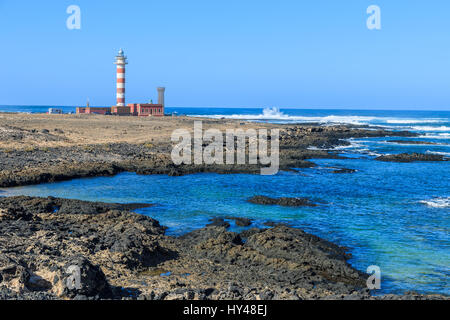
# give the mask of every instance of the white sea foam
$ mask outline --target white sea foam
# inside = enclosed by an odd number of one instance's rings
[[[316,151],[325,151],[330,149],[324,148],[320,148],[313,146],[311,146],[307,148],[307,150]]]
[[[400,124],[408,124],[437,123],[448,122],[449,119],[432,118],[424,119],[407,119],[388,117],[367,116],[345,115],[309,116],[301,116],[289,115],[281,112],[279,108],[274,107],[272,108],[265,108],[261,114],[238,114],[226,115],[222,114],[208,115],[193,115],[196,117],[208,117],[218,119],[222,118],[229,119],[263,121],[277,121],[290,122],[307,123],[336,124],[346,124],[361,125],[380,126],[390,128],[397,128],[391,125]],[[397,127],[402,129],[410,128],[403,126]],[[443,130],[436,129],[439,131],[447,131],[442,129]]]
[[[418,138],[422,138],[437,139],[450,139],[450,133],[440,133],[436,134],[428,134],[419,136]]]
[[[427,200],[423,200],[419,202],[422,203],[428,206],[436,208],[450,208],[450,197],[439,197],[441,198],[436,198]]]
[[[298,122],[311,123],[316,122],[325,124],[340,123],[360,125],[366,124],[370,121],[377,119],[375,117],[353,116],[338,116],[334,115],[324,116],[291,116],[286,114],[282,112],[277,108],[265,108],[262,114],[257,115],[243,114],[221,115],[221,114],[206,116],[209,117],[218,119],[223,118],[241,120],[272,120],[281,121]],[[206,117],[203,115],[194,115],[197,117]]]
[[[385,155],[390,155],[389,153],[385,153],[383,154],[371,151],[367,153],[369,154],[367,155],[379,157]]]
[[[449,120],[447,119],[388,119],[387,118],[386,123],[391,124],[411,124],[430,123],[439,123],[446,122]]]
[[[353,149],[357,149],[354,151],[361,150],[366,150],[367,147],[368,146],[362,143],[364,141],[350,139],[346,139],[350,144],[351,145],[347,145],[337,146],[331,149],[334,150],[342,150]]]
[[[435,127],[431,126],[414,126],[409,128],[419,131],[450,131],[450,127],[446,126]]]
[[[321,151],[341,151],[344,153],[366,153],[370,151],[367,147],[367,146],[362,143],[363,141],[356,140],[350,139],[344,139],[350,143],[349,145],[345,145],[337,146],[329,148],[320,148],[315,146],[311,146],[307,148],[308,150]]]
[[[442,152],[427,150],[426,153],[431,154],[442,155],[446,157],[450,157],[450,152]]]

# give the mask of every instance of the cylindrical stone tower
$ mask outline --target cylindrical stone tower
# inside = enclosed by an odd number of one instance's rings
[[[125,65],[128,64],[127,59],[128,58],[124,55],[124,51],[121,48],[116,58],[115,63],[113,63],[117,65],[117,106],[125,106]]]
[[[164,99],[165,87],[159,87],[157,88],[158,94],[158,104],[160,104],[164,107],[165,106]]]

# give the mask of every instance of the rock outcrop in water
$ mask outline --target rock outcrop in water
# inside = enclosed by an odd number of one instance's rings
[[[309,207],[314,207],[318,205],[305,198],[293,198],[285,197],[277,198],[273,198],[265,196],[255,196],[249,199],[248,198],[248,202],[255,204],[268,205],[276,205],[290,207],[300,207],[304,206]]]
[[[410,153],[412,154],[407,153],[403,153],[401,154],[397,154],[385,155],[377,157],[375,160],[389,162],[412,162],[433,161],[447,161],[447,159],[442,155],[432,154]]]
[[[368,290],[364,288],[367,275],[360,273],[347,263],[349,256],[346,249],[297,229],[282,226],[266,229],[249,229],[240,234],[229,232],[223,227],[212,226],[197,230],[178,238],[165,236],[165,228],[154,219],[124,210],[118,205],[53,198],[22,197],[0,198],[0,299],[205,299],[373,299]],[[426,296],[411,294],[407,296],[387,296],[383,298],[404,298],[414,299],[444,298],[440,296]],[[73,271],[79,269],[80,286],[73,286]]]
[[[356,169],[342,168],[338,168],[333,170],[333,173],[341,174],[348,173],[354,173],[358,171]]]
[[[390,140],[386,142],[401,144],[414,145],[438,145],[438,143],[427,141],[409,140]]]

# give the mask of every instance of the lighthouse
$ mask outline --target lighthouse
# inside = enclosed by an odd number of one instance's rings
[[[125,65],[128,64],[127,59],[127,58],[124,54],[124,52],[121,48],[118,54],[114,63],[117,67],[117,95],[116,93],[117,99],[117,106],[125,106]]]
[[[123,49],[120,49],[116,57],[114,63],[117,67],[116,98],[116,105],[109,107],[93,107],[89,106],[89,100],[86,107],[76,107],[76,114],[98,114],[107,115],[130,116],[164,116],[165,108],[164,93],[165,95],[165,87],[157,87],[158,97],[158,104],[148,103],[134,103],[126,105],[125,102],[125,67],[128,63],[127,58],[124,54]]]

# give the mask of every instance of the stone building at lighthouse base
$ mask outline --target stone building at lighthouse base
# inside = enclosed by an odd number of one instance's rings
[[[160,104],[143,104],[136,103],[132,104],[128,104],[127,106],[98,107],[76,107],[76,114],[96,114],[107,115],[130,116],[164,116],[164,105]]]

